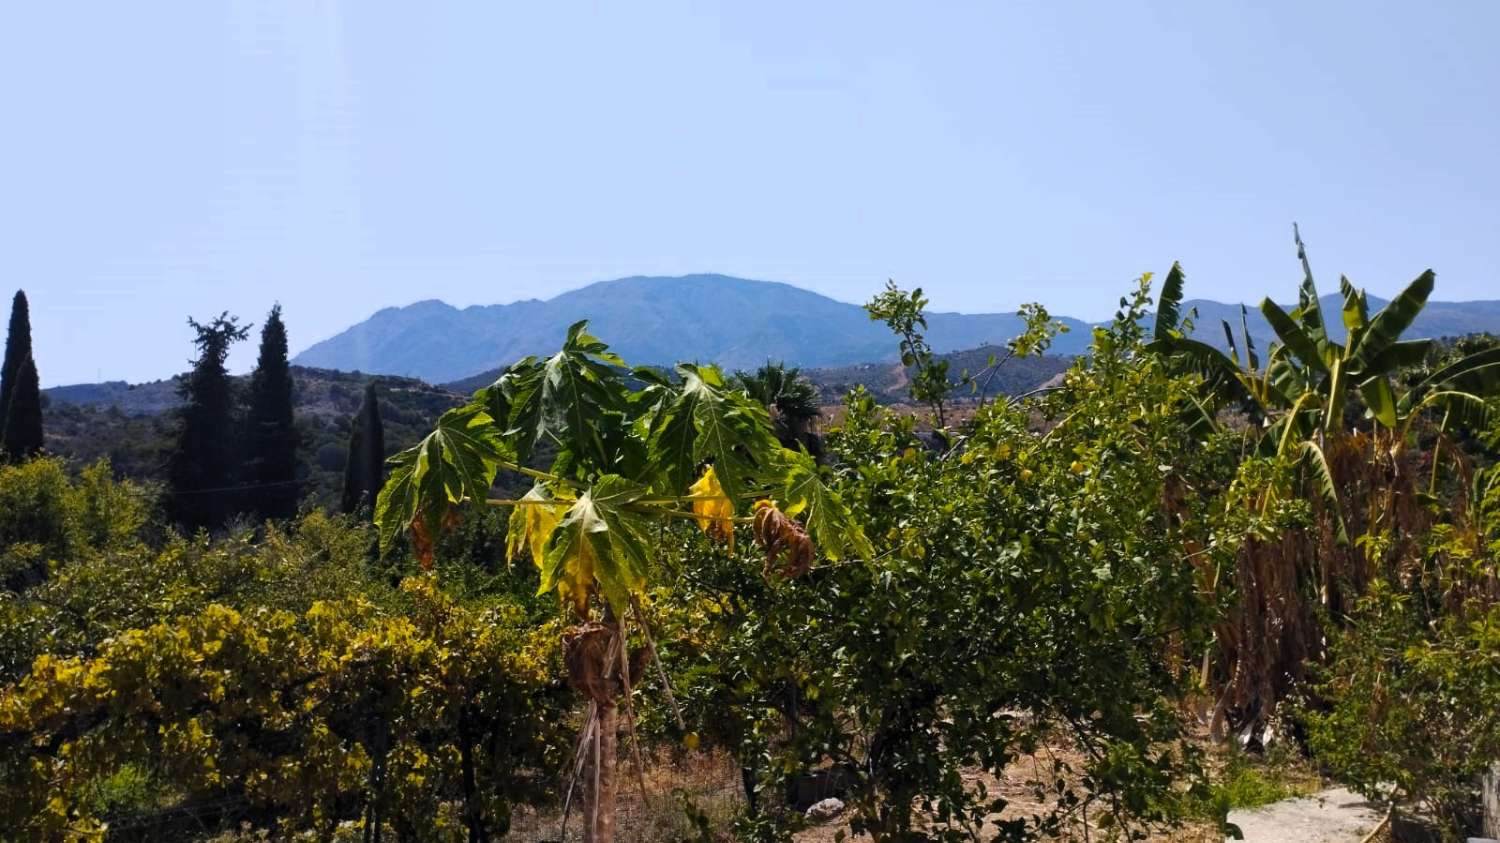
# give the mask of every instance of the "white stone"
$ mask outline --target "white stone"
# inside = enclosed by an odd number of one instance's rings
[[[844,802],[836,798],[826,798],[809,807],[805,813],[806,818],[814,823],[826,822],[836,817],[844,811],[845,807]]]

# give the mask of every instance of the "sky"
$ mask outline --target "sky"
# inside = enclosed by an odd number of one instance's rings
[[[462,306],[538,297],[625,275],[715,272],[793,283],[846,301],[863,302],[889,278],[926,289],[936,309],[984,313],[1039,300],[1058,314],[1105,319],[1135,275],[1183,261],[1192,297],[1250,301],[1290,294],[1299,276],[1289,231],[1298,221],[1326,293],[1342,271],[1375,294],[1390,295],[1430,265],[1438,272],[1437,300],[1500,297],[1500,2],[1281,2],[725,2],[392,4],[330,0],[10,3],[0,13],[0,284],[27,290],[37,359],[43,385],[110,379],[153,380],[185,369],[193,352],[187,319],[228,311],[258,325],[274,302],[282,303],[294,353],[386,307],[434,297]],[[253,341],[230,358],[237,372],[253,366]]]

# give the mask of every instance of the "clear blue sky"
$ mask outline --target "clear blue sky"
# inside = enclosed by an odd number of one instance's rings
[[[185,318],[228,310],[258,324],[274,300],[284,304],[294,352],[386,306],[435,296],[462,305],[539,297],[618,275],[713,271],[795,283],[849,301],[862,301],[888,277],[926,286],[937,308],[985,312],[1036,299],[1067,315],[1103,318],[1135,273],[1184,261],[1192,295],[1234,300],[1289,293],[1297,277],[1289,223],[1299,220],[1328,291],[1340,272],[1385,295],[1429,265],[1439,271],[1438,299],[1500,298],[1500,2],[1180,2],[401,4],[307,0],[178,3],[10,3],[0,16],[0,286],[28,289],[43,384],[162,377],[184,368],[191,352]],[[254,356],[247,343],[231,362],[243,371]]]

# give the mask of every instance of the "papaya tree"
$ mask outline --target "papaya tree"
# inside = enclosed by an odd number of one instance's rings
[[[685,522],[731,544],[738,524],[754,524],[753,536],[765,549],[768,576],[795,575],[811,564],[815,545],[830,559],[869,552],[868,543],[809,455],[784,448],[774,437],[766,407],[729,383],[714,365],[680,364],[673,379],[651,368],[631,368],[579,322],[570,327],[560,351],[544,359],[529,357],[517,362],[463,406],[445,413],[427,438],[391,459],[392,473],[377,500],[376,515],[383,551],[405,533],[425,568],[431,566],[440,533],[455,523],[467,506],[510,506],[509,555],[528,553],[540,572],[540,593],[556,593],[578,622],[564,634],[564,657],[571,685],[586,695],[589,706],[565,799],[565,818],[577,778],[582,781],[586,841],[612,841],[620,700],[632,722],[631,683],[651,646],[640,599],[650,581],[664,528]],[[490,491],[500,470],[526,475],[535,483],[520,499],[493,498]],[[627,645],[627,625],[633,618],[649,646],[632,654]],[[546,469],[532,467],[545,453],[551,457]]]

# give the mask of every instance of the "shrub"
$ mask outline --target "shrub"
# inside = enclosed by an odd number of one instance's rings
[[[561,762],[561,691],[551,653],[556,629],[529,627],[514,610],[466,610],[444,597],[427,577],[403,584],[406,611],[391,614],[361,599],[314,603],[303,615],[263,608],[242,612],[214,603],[192,614],[113,636],[88,656],[39,656],[25,677],[0,693],[0,825],[27,839],[103,839],[108,808],[140,803],[137,784],[143,775],[184,807],[211,806],[228,821],[245,817],[272,820],[279,835],[308,830],[324,833],[353,818],[387,825],[405,840],[458,840],[465,833],[504,833],[513,804],[545,794],[551,773]],[[132,820],[170,837],[170,818]]]
[[[1430,813],[1453,839],[1460,839],[1477,800],[1476,788],[1479,778],[1500,754],[1500,604],[1430,618],[1411,598],[1379,584],[1356,610],[1352,624],[1333,639],[1330,660],[1315,690],[1325,705],[1304,712],[1310,745],[1318,760],[1370,799],[1413,804]]]
[[[818,565],[798,579],[765,574],[752,552],[725,559],[685,541],[672,563],[680,577],[655,597],[664,648],[694,727],[754,771],[762,798],[773,805],[784,783],[833,763],[847,775],[852,828],[880,839],[966,839],[971,833],[1018,841],[1068,829],[1084,815],[1127,833],[1181,816],[1180,787],[1204,783],[1199,757],[1183,739],[1175,701],[1188,684],[1182,653],[1201,652],[1209,617],[1186,546],[1198,519],[1163,517],[1171,479],[1192,481],[1218,453],[1186,430],[1183,412],[1195,382],[1171,377],[1137,351],[1125,318],[1068,375],[1067,386],[1040,406],[1041,430],[1029,411],[1000,404],[985,407],[942,451],[931,450],[909,420],[887,416],[860,394],[851,399],[843,426],[827,435],[828,473],[879,550],[874,556]],[[973,786],[976,771],[1003,777],[1009,764],[1048,745],[1069,747],[1083,759],[1057,768],[1065,782],[1032,813],[995,824],[990,818],[1010,806],[1005,796]]]

